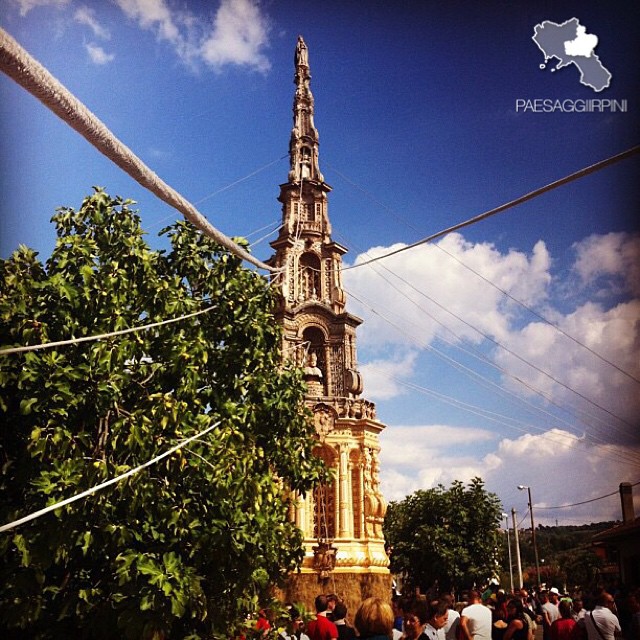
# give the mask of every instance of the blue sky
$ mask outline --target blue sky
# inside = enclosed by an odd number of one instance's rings
[[[124,142],[226,234],[249,236],[260,259],[271,255],[267,234],[279,224],[278,185],[285,181],[293,92],[293,56],[297,35],[303,35],[309,48],[322,172],[333,189],[328,206],[335,240],[349,247],[347,266],[408,244],[638,144],[638,47],[640,12],[634,3],[570,2],[294,2],[127,0],[9,0],[0,7],[0,24],[98,116]],[[365,319],[357,338],[366,397],[377,403],[379,419],[389,426],[382,435],[381,475],[387,499],[399,499],[415,490],[479,475],[510,511],[526,516],[526,495],[516,485],[531,485],[536,519],[545,524],[568,524],[620,518],[619,499],[615,496],[577,507],[552,509],[616,492],[619,482],[640,482],[640,322],[640,241],[638,233],[638,160],[635,156],[436,242],[344,273],[349,310]],[[0,76],[1,193],[0,256],[5,258],[22,242],[48,256],[55,240],[50,218],[59,205],[78,207],[93,184],[137,201],[152,246],[162,246],[155,234],[177,214],[138,186],[17,85]],[[581,83],[576,65],[554,71],[532,39],[534,26],[545,20],[561,23],[573,17],[599,38],[595,53],[612,75],[611,85],[599,93]],[[627,100],[626,113],[538,113],[516,111],[516,100]]]

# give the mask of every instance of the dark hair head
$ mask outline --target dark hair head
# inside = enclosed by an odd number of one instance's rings
[[[595,598],[595,602],[596,606],[608,606],[613,602],[613,598],[607,591],[603,590],[597,594]]]
[[[565,619],[571,617],[572,610],[571,601],[564,599],[559,602],[558,608],[561,618]]]
[[[441,599],[436,601],[431,602],[429,608],[429,618],[439,617],[443,616],[449,610],[448,603],[445,599]]]
[[[428,603],[424,600],[416,600],[410,608],[410,612],[417,617],[421,624],[425,625],[430,616],[430,612]]]
[[[342,602],[338,601],[335,606],[333,612],[333,616],[334,620],[340,620],[345,618],[347,614],[347,609],[346,605]]]
[[[524,607],[522,602],[520,599],[512,598],[507,604],[507,609],[514,608],[516,616],[521,616],[524,611]]]
[[[328,598],[323,594],[319,594],[315,599],[315,608],[317,613],[322,613],[328,609]]]

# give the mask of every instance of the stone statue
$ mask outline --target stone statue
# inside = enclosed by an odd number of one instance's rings
[[[304,370],[304,376],[312,376],[322,378],[322,373],[321,369],[317,365],[317,356],[315,352],[311,352],[308,357],[307,361],[307,365]]]
[[[296,48],[295,57],[295,66],[309,66],[308,57],[308,49],[302,37],[303,36],[299,36]]]

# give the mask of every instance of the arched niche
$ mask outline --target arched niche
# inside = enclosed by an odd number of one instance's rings
[[[315,354],[316,358],[316,365],[322,373],[323,384],[326,386],[327,373],[325,348],[326,338],[325,334],[319,327],[313,326],[309,326],[304,329],[302,333],[302,339],[307,349],[309,355]]]
[[[309,252],[305,252],[299,257],[300,290],[304,300],[320,299],[322,297],[321,284],[321,264],[320,259],[315,253]]]
[[[336,536],[336,484],[333,479],[328,482],[320,485],[314,489],[313,494],[314,511],[313,518],[313,535],[318,540],[333,540]],[[335,469],[337,462],[337,453],[333,448],[325,444],[322,444],[314,448],[313,453],[324,461],[325,465],[330,469]]]

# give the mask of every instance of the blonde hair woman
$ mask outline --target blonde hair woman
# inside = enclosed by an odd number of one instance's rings
[[[372,597],[363,601],[355,616],[354,624],[359,634],[360,640],[390,640],[392,637],[392,632],[394,617],[391,606],[380,598]]]

